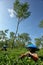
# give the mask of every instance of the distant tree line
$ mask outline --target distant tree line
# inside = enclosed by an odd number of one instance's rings
[[[14,32],[10,32],[10,34],[8,32],[10,31],[7,29],[6,30],[2,31],[4,30],[0,31],[0,48],[4,47],[3,46],[3,45],[7,45],[8,49],[9,48],[21,47],[25,47],[25,45],[33,43],[30,41],[32,40],[29,34],[27,33],[22,33],[17,35],[15,40],[15,33]],[[39,48],[40,46],[43,47],[43,36],[40,38],[35,38],[35,43]],[[8,37],[8,34],[11,36]]]
[[[7,45],[7,46],[12,48],[22,46],[22,47],[26,45],[27,43],[31,43],[31,39],[28,33],[27,33],[18,34],[18,37],[17,35],[15,40],[15,34],[14,32],[10,32],[10,37],[6,36],[8,35],[8,29],[6,30],[2,31],[4,30],[0,31],[0,49],[3,45]]]

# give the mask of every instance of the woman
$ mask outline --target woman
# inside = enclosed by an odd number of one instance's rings
[[[29,51],[23,54],[22,53],[20,57],[21,59],[27,56],[30,57],[35,61],[39,60],[38,59],[38,56],[36,52],[34,51],[38,50],[37,47],[32,44],[33,45],[31,45],[27,47],[29,50]]]

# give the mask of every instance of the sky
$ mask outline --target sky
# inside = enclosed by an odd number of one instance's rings
[[[43,28],[39,28],[38,26],[41,20],[43,20],[43,0],[21,0],[21,2],[29,2],[30,6],[30,9],[29,9],[31,13],[30,17],[22,21],[19,26],[18,32],[19,34],[23,33],[27,33],[31,35],[30,36],[32,40],[33,43],[35,43],[34,38],[37,38],[38,36],[38,38],[42,36],[43,34]],[[12,13],[14,13],[13,6],[13,4],[15,0],[0,0],[0,30],[10,29],[8,30],[11,31],[16,32],[17,20],[16,16]]]

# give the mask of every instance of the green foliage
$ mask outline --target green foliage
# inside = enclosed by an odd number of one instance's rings
[[[7,37],[8,29],[5,30],[3,31],[4,30],[0,31],[0,39],[3,39],[1,40],[6,39],[7,39]]]
[[[30,57],[26,57],[22,59],[19,59],[19,56],[23,53],[25,53],[27,50],[25,48],[16,48],[12,50],[12,49],[8,49],[8,51],[5,52],[5,51],[0,51],[0,65],[43,65],[43,61],[41,61],[41,59],[38,60],[36,63],[33,59],[31,59]],[[42,52],[43,52],[42,50],[39,51],[39,53],[41,52],[43,56],[43,53]],[[41,55],[41,54],[40,55]]]
[[[6,44],[7,46],[8,36],[7,38],[8,29],[0,31],[0,47],[1,47]]]
[[[23,3],[22,4],[19,0],[15,0],[14,5],[14,11],[16,12],[16,16],[20,19],[25,19],[30,16],[30,13],[28,9],[29,9],[29,4],[27,2]]]
[[[10,38],[13,39],[15,38],[15,33],[14,32],[10,32]]]
[[[40,46],[41,42],[40,38],[35,38],[35,42],[38,47]]]
[[[43,36],[39,37],[41,38],[35,38],[35,43],[38,47],[42,46],[43,48]]]
[[[15,12],[14,14],[15,14],[18,19],[17,27],[16,31],[16,35],[15,36],[17,35],[19,25],[21,21],[29,17],[30,16],[29,5],[27,2],[22,3],[18,0],[15,0],[13,8]]]
[[[23,33],[19,35],[19,39],[20,37],[21,39],[26,41],[30,41],[31,39],[28,33]]]
[[[10,37],[7,37],[8,33],[8,32],[7,28],[6,30],[2,31],[4,30],[0,31],[0,46],[2,49],[3,45],[7,45],[7,47],[12,48],[21,46],[19,47],[25,47],[25,43],[27,42],[31,42],[31,39],[28,33],[24,33],[20,34],[18,36],[17,35],[15,40],[15,33],[14,32],[10,32],[9,36],[10,34]]]
[[[43,28],[43,20],[41,20],[39,26],[41,28]]]

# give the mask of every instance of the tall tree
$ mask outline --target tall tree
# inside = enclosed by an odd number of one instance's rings
[[[4,30],[0,31],[0,37],[2,40],[6,40],[8,31],[8,29],[5,30],[3,31]]]
[[[7,35],[9,30],[7,29],[4,31],[5,35],[5,44],[8,45],[8,39]]]
[[[15,32],[14,34],[14,32],[10,32],[10,38],[13,39],[14,37]]]
[[[19,25],[21,21],[29,17],[30,16],[29,5],[27,2],[22,3],[18,0],[15,0],[13,9],[14,9],[16,16],[18,19],[17,27],[15,37],[17,34]]]
[[[8,29],[5,30],[3,31],[4,30],[0,31],[0,41],[4,44],[2,45],[7,44],[8,36],[7,38]]]
[[[41,39],[39,38],[35,38],[35,43],[39,48],[41,44]]]
[[[23,33],[18,36],[18,37],[22,42],[23,43],[25,44],[31,41],[31,39],[28,33]]]
[[[39,37],[41,38],[35,38],[35,42],[38,47],[41,47],[39,46],[43,47],[43,36]]]
[[[10,41],[12,45],[12,49],[14,46],[14,45],[15,33],[14,32],[10,32]]]

